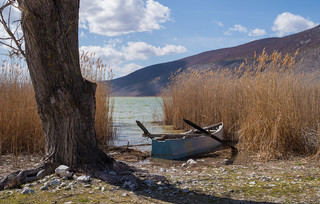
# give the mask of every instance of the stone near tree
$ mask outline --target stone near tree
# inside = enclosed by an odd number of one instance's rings
[[[59,167],[55,169],[55,172],[58,176],[63,177],[68,177],[68,178],[72,177],[73,173],[69,171],[70,169],[68,166],[64,165],[60,165]]]

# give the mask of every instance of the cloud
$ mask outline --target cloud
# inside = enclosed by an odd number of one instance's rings
[[[224,27],[224,24],[220,21],[215,21],[216,24],[221,27]]]
[[[119,76],[123,76],[128,75],[128,74],[138,70],[144,67],[141,67],[143,66],[134,63],[130,63],[125,65],[120,69],[118,69],[118,72]]]
[[[150,56],[159,56],[176,54],[185,52],[188,50],[183,46],[170,45],[166,45],[163,47],[158,47],[151,45],[148,44],[144,42],[130,42],[129,41],[128,46],[122,48],[123,53],[125,53],[127,61],[128,60],[133,60],[138,59],[145,60]]]
[[[145,2],[142,0],[118,0],[114,1],[106,0],[82,0],[80,6],[80,28],[87,29],[92,33],[110,36],[119,36],[125,34],[136,32],[142,32],[162,29],[161,28],[161,24],[170,20],[170,9],[156,1],[152,0],[148,0]]]
[[[263,29],[261,29],[257,28],[253,30],[248,33],[249,36],[261,36],[266,35],[266,31]]]
[[[299,15],[296,15],[289,12],[285,12],[279,15],[278,15],[273,24],[272,30],[275,32],[277,36],[283,36],[286,34],[299,32],[316,26],[317,24]]]
[[[246,33],[248,32],[246,27],[243,26],[239,24],[234,25],[231,29],[230,27],[225,33],[225,35],[229,35],[230,36],[234,31],[242,33]]]
[[[235,27],[229,28],[229,31],[237,31],[241,33],[247,33],[248,32],[246,27],[245,27],[241,25],[238,24],[236,25],[233,26]]]
[[[178,45],[166,45],[162,47],[153,46],[144,42],[128,42],[127,45],[121,47],[117,47],[118,39],[116,44],[113,40],[107,44],[103,46],[82,46],[79,50],[85,51],[94,52],[97,57],[101,57],[106,65],[110,65],[117,77],[125,75],[131,72],[141,68],[141,66],[137,64],[132,63],[128,63],[128,61],[137,60],[145,60],[152,56],[159,56],[177,54],[182,53],[188,51],[185,47]]]

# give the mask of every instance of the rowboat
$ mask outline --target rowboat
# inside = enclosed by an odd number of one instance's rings
[[[138,126],[143,130],[143,137],[151,138],[152,144],[151,157],[156,158],[170,159],[175,160],[210,151],[217,149],[222,143],[217,140],[223,140],[223,123],[216,124],[202,128],[212,135],[210,136],[205,134],[196,129],[191,130],[180,134],[152,134],[143,126],[141,122],[136,121]],[[216,136],[216,139],[212,138]]]

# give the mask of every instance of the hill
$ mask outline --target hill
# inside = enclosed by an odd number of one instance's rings
[[[170,75],[181,68],[184,69],[189,67],[201,69],[202,68],[210,68],[215,69],[220,68],[233,67],[239,65],[246,59],[251,59],[256,51],[258,55],[264,48],[268,53],[272,53],[275,50],[285,53],[289,53],[293,54],[298,48],[299,50],[298,60],[299,59],[303,58],[303,60],[297,64],[297,71],[312,72],[320,72],[320,62],[319,58],[320,54],[320,25],[311,29],[298,33],[280,38],[267,38],[254,41],[241,45],[233,47],[214,50],[205,52],[195,55],[174,61],[148,66],[123,77],[112,80],[113,92],[113,96],[155,96],[160,94],[162,88],[163,88],[168,84]]]

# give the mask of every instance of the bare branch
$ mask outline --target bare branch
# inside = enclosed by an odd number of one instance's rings
[[[4,5],[0,7],[0,22],[5,30],[9,36],[9,38],[1,38],[1,42],[0,43],[12,49],[12,53],[15,54],[23,54],[21,55],[25,57],[25,53],[23,49],[22,50],[22,45],[23,37],[18,38],[20,37],[15,35],[18,35],[18,30],[20,26],[20,24],[18,25],[14,31],[13,33],[11,29],[10,30],[11,12],[11,7],[15,2],[15,0],[8,0]],[[9,12],[7,20],[7,22],[4,17],[3,12],[8,6],[9,8]],[[2,41],[5,40],[11,40],[11,44],[9,44]],[[14,42],[15,46],[12,45]]]

